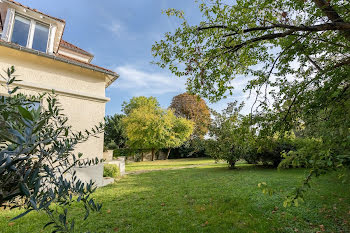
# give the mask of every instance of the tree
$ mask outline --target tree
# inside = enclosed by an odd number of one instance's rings
[[[137,97],[133,97],[129,102],[123,102],[122,107],[123,112],[127,115],[131,114],[132,111],[141,107],[146,107],[152,110],[156,109],[160,107],[158,102],[156,98],[154,97],[150,97],[141,96]]]
[[[210,111],[204,100],[198,96],[187,93],[184,93],[173,97],[171,104],[169,108],[173,109],[176,116],[185,118],[194,121],[195,125],[193,136],[203,139],[202,138],[207,134],[209,125],[211,120]]]
[[[165,142],[166,138],[170,137],[170,130],[172,126],[171,122],[167,120],[165,111],[158,109],[151,111],[145,106],[134,109],[128,116],[123,119],[123,123],[125,126],[126,133],[128,138],[127,144],[130,148],[137,149],[148,149],[152,151],[152,162],[155,157],[155,151],[164,147]]]
[[[184,21],[181,26],[173,33],[165,33],[165,39],[155,43],[152,49],[154,56],[160,59],[155,63],[163,67],[168,67],[175,75],[188,77],[188,88],[193,93],[198,93],[212,100],[218,100],[233,88],[231,80],[240,75],[252,75],[259,78],[251,82],[251,86],[257,87],[274,82],[269,78],[273,73],[283,79],[276,82],[287,81],[285,78],[286,74],[294,75],[299,74],[318,74],[316,78],[304,79],[299,82],[294,83],[293,87],[307,86],[314,85],[329,75],[346,70],[350,62],[349,56],[350,27],[348,9],[350,4],[348,1],[334,0],[330,2],[325,0],[300,1],[286,0],[280,1],[258,0],[237,1],[232,5],[225,4],[222,0],[202,1],[199,7],[203,15],[203,21],[197,26],[190,26],[181,10],[170,9],[165,12],[169,15],[175,15]],[[259,63],[265,66],[256,70],[252,67]],[[296,61],[300,63],[295,69],[289,64]],[[347,77],[345,73],[338,78],[343,80]],[[342,88],[347,88],[346,83]]]
[[[231,5],[221,0],[201,1],[199,5],[204,20],[199,25],[191,26],[186,20],[182,11],[170,9],[165,12],[169,15],[174,15],[184,20],[182,24],[174,33],[165,33],[165,39],[155,43],[152,49],[154,56],[160,58],[155,63],[164,68],[168,67],[174,75],[187,77],[188,90],[215,101],[232,93],[235,78],[241,76],[249,77],[250,81],[245,90],[255,95],[251,113],[252,125],[258,128],[261,135],[270,137],[277,132],[282,136],[286,132],[293,130],[301,130],[305,136],[314,137],[321,141],[321,148],[314,151],[316,160],[309,164],[303,152],[287,161],[298,165],[300,161],[305,161],[303,166],[310,168],[310,175],[306,177],[305,184],[309,184],[310,177],[349,165],[350,157],[350,122],[349,118],[350,110],[350,26],[349,1],[337,0],[328,1],[324,0],[297,1],[291,0],[274,1],[266,0],[240,0]],[[304,189],[295,196],[299,198]]]
[[[152,162],[154,159],[155,151],[159,149],[172,147],[181,145],[183,141],[188,139],[189,135],[191,135],[193,127],[191,122],[185,119],[180,118],[176,118],[172,111],[161,109],[157,100],[153,97],[148,98],[144,97],[133,97],[130,102],[125,104],[128,114],[123,120],[123,124],[125,125],[125,130],[128,138],[127,145],[134,149],[148,149],[152,151]]]
[[[194,123],[193,122],[182,117],[176,117],[173,112],[168,110],[167,116],[172,123],[172,129],[168,139],[167,138],[165,148],[168,148],[168,151],[166,159],[168,159],[170,154],[171,149],[174,148],[180,147],[182,144],[188,140],[193,132],[194,127]]]
[[[45,94],[38,96],[28,96],[16,93],[18,89],[10,87],[17,81],[14,75],[14,67],[7,70],[7,77],[1,76],[6,82],[8,97],[0,97],[0,121],[2,125],[0,129],[0,143],[1,147],[0,156],[0,207],[24,207],[25,211],[14,219],[22,217],[32,211],[41,211],[46,213],[50,221],[45,226],[53,225],[53,232],[74,232],[74,219],[69,218],[67,207],[76,202],[82,204],[85,210],[85,220],[88,216],[90,211],[100,211],[101,204],[95,203],[91,195],[96,189],[93,182],[86,183],[79,180],[72,168],[78,166],[86,166],[98,163],[98,159],[94,160],[82,160],[81,154],[75,155],[74,150],[77,144],[85,141],[91,136],[99,136],[102,132],[102,124],[85,133],[79,132],[73,132],[67,122],[67,118],[62,113],[61,107],[54,94]],[[45,107],[35,108],[36,104],[42,101]]]
[[[234,169],[237,161],[244,158],[249,152],[249,150],[252,145],[253,139],[255,135],[250,128],[250,125],[246,123],[246,118],[239,113],[244,105],[242,104],[237,107],[237,102],[233,102],[228,104],[228,106],[221,114],[213,110],[214,119],[211,124],[209,133],[210,137],[207,141],[207,146],[206,150],[209,155],[217,160],[225,160],[229,165],[229,169]]]
[[[122,118],[123,120],[124,115],[120,114],[116,114],[112,116],[107,116],[105,119],[105,124],[104,133],[105,131],[104,138],[104,143],[106,147],[110,147],[112,143],[116,148],[121,148],[125,147],[126,140],[127,140],[124,127],[122,123]],[[111,149],[113,148],[108,148]]]
[[[152,162],[154,159],[156,150],[164,147],[165,138],[169,137],[171,126],[171,122],[167,120],[165,116],[167,112],[161,109],[158,102],[156,98],[140,96],[141,97],[134,97],[128,102],[123,102],[123,111],[127,116],[123,119],[123,123],[125,127],[126,134],[128,139],[127,144],[130,148],[137,149],[148,149],[152,151]]]

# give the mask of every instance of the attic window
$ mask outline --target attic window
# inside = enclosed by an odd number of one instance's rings
[[[28,18],[16,14],[14,19],[14,23],[12,33],[11,42],[18,44],[22,46],[34,49],[43,52],[47,52],[49,33],[49,26]]]
[[[32,48],[39,51],[46,52],[47,48],[48,39],[49,33],[49,27],[42,24],[36,23],[35,28],[33,41]]]
[[[13,29],[11,42],[27,47],[29,34],[30,25],[31,21],[25,18],[16,15]]]

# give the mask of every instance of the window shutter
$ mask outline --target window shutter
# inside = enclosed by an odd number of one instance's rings
[[[7,11],[5,22],[3,30],[2,37],[1,39],[5,41],[10,42],[11,37],[11,33],[13,25],[15,13],[15,10],[11,8],[10,7]]]

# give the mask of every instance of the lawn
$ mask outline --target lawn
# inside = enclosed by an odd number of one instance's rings
[[[197,232],[306,232],[350,232],[350,183],[340,183],[336,173],[322,177],[313,182],[312,189],[308,192],[305,203],[298,207],[286,208],[282,206],[283,197],[288,193],[289,188],[300,183],[305,174],[305,170],[299,169],[286,170],[279,172],[273,169],[242,166],[235,170],[228,170],[224,164],[213,164],[199,167],[176,170],[155,171],[134,175],[128,175],[116,183],[100,189],[95,194],[96,199],[103,202],[103,210],[99,213],[93,213],[87,221],[78,220],[76,224],[80,226],[77,232],[89,231],[94,232]],[[0,228],[2,233],[13,232],[47,232],[40,229],[46,220],[44,215],[35,213],[9,224],[9,219],[19,213],[18,211],[1,211],[0,216]],[[274,187],[278,191],[274,196],[263,195],[256,185],[260,182],[266,182]],[[79,210],[74,205],[71,210],[74,217],[78,214]],[[160,161],[154,162],[159,166]]]
[[[173,168],[186,167],[201,165],[213,165],[215,164],[215,160],[211,158],[189,158],[185,159],[179,159],[159,160],[155,161],[133,162],[128,162],[126,165],[126,172],[130,172],[148,170],[157,170]]]

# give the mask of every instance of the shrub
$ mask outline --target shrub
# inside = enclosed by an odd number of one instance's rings
[[[120,174],[119,167],[115,164],[105,164],[104,166],[103,177],[108,177],[117,178]]]
[[[255,137],[255,140],[251,140],[251,142],[248,147],[249,147],[247,154],[242,157],[249,163],[255,164],[260,162],[266,165],[273,165],[271,166],[276,167],[279,165],[283,158],[282,154],[296,149],[297,146],[295,141],[295,137],[293,133],[287,132],[283,136],[276,133],[272,136],[266,137],[258,137],[260,136]]]
[[[151,151],[148,149],[141,149],[123,148],[116,148],[113,153],[113,157],[125,156],[126,158],[131,157],[132,157],[135,162],[138,162],[143,160],[143,156],[146,152],[147,153]]]
[[[205,157],[209,157],[208,153],[207,155],[205,144],[206,146],[206,140],[198,138],[194,138],[186,142],[181,146],[172,150],[169,157],[170,159],[185,158],[194,158]],[[165,150],[163,150],[164,153],[168,152]]]

